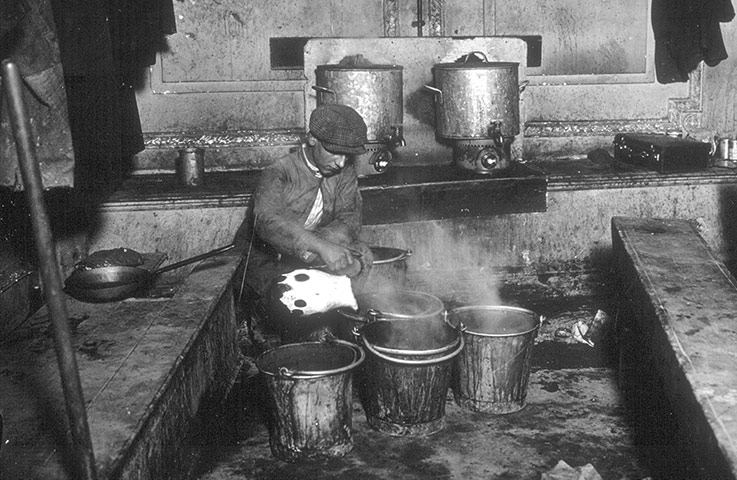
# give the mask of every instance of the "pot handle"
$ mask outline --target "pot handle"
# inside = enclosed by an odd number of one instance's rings
[[[351,343],[339,340],[340,343],[350,346],[358,357],[350,364],[333,370],[314,371],[291,370],[283,365],[277,369],[276,376],[287,379],[297,378],[300,379],[309,379],[322,377],[347,371],[361,364],[365,359],[365,351],[357,345],[351,344]]]
[[[351,330],[352,334],[353,334],[354,338],[358,339],[359,338],[363,335],[362,334],[360,330],[357,326],[354,325]]]
[[[450,320],[449,317],[448,312],[447,310],[443,312],[443,318],[444,322],[457,331],[461,334],[466,331],[468,327],[461,321],[458,322],[458,325],[453,325]]]
[[[365,321],[364,317],[358,314],[354,314],[354,313],[347,310],[348,309],[342,309],[342,308],[338,310],[340,313],[349,319],[354,322],[364,323]]]
[[[380,311],[372,308],[367,310],[366,315],[366,323],[372,323],[378,320],[379,319],[384,317],[384,314]]]
[[[340,313],[354,322],[363,324],[367,324],[372,323],[383,317],[383,313],[377,310],[373,309],[368,309],[363,316],[358,314],[354,314],[348,311],[341,309]]]
[[[336,103],[337,101],[337,93],[334,91],[325,87],[314,85],[311,87],[316,91],[323,93],[328,93],[333,95],[333,99]]]
[[[467,63],[471,56],[473,55],[482,57],[484,62],[488,64],[488,59],[486,55],[483,52],[479,51],[472,51],[464,56],[463,59],[464,57],[463,64]]]
[[[433,87],[429,85],[426,85],[423,87],[435,93],[439,103],[442,104],[443,102],[443,91],[435,87]]]

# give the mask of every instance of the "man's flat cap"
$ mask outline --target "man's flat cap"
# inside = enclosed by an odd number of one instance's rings
[[[361,115],[354,109],[345,105],[332,103],[319,105],[311,114],[309,125],[309,129],[313,136],[322,142],[324,148],[333,153],[349,155],[361,154],[366,152],[365,145],[367,141],[367,127]]]

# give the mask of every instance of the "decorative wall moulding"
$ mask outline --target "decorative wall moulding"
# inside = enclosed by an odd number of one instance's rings
[[[617,133],[665,133],[669,131],[689,131],[701,126],[702,114],[702,88],[703,64],[689,75],[689,97],[669,99],[668,116],[664,118],[640,119],[623,119],[588,121],[557,121],[525,122],[524,137],[530,138],[537,137],[605,136]]]
[[[389,37],[396,37],[399,33],[399,26],[398,28],[399,17],[398,0],[383,0],[383,14],[384,36]]]
[[[193,147],[198,148],[223,148],[246,147],[263,147],[293,145],[298,145],[302,139],[304,131],[288,130],[282,131],[256,131],[218,132],[196,134],[180,133],[146,133],[144,140],[145,149],[176,149]]]
[[[666,108],[660,101],[639,116],[646,117],[658,117],[667,107],[667,113],[663,118],[616,118],[609,120],[555,120],[556,111],[545,111],[535,117],[543,120],[524,122],[524,137],[543,137],[609,136],[621,132],[660,132],[692,129],[701,125],[702,117],[702,66],[691,74],[686,97],[668,99]],[[656,83],[654,68],[654,38],[650,28],[645,32],[638,26],[639,37],[645,41],[639,43],[645,60],[641,67],[624,71],[631,72],[584,75],[554,75],[540,67],[526,69],[529,89],[552,86],[565,89],[568,98],[579,86],[583,90],[601,85],[620,85],[631,86],[638,91],[658,91],[664,103],[673,90],[664,90]],[[225,92],[234,93],[245,92],[303,92],[309,80],[302,70],[287,70],[268,73],[277,77],[268,80],[197,82],[181,81],[164,81],[163,68],[164,59],[160,55],[158,63],[150,69],[150,84],[152,92],[157,95],[185,94],[212,95]],[[147,148],[181,148],[185,146],[218,147],[242,147],[281,146],[299,143],[301,131],[244,131],[231,132],[181,133],[147,133],[145,143]],[[423,0],[422,18],[404,18],[411,13],[413,7],[396,0],[381,0],[383,35],[387,38],[402,38],[412,20],[423,20],[422,35],[429,37],[439,38],[453,29],[451,12],[458,0]],[[503,25],[504,21],[491,14],[482,33],[495,34],[513,26]],[[513,0],[484,0],[484,12],[491,12]],[[650,2],[642,1],[643,15],[650,14]],[[686,94],[683,88],[675,95]]]
[[[156,65],[149,68],[150,87],[153,94],[158,95],[185,94],[200,94],[215,93],[266,92],[302,91],[305,79],[292,79],[239,81],[233,82],[228,81],[206,82],[190,82],[186,81],[174,82],[167,82],[163,80],[161,68],[161,57]]]
[[[526,122],[524,132],[524,138],[545,137],[568,137],[591,136],[612,136],[617,133],[660,133],[673,129],[672,124],[666,119],[645,119],[641,120],[620,120],[598,121],[574,121]]]

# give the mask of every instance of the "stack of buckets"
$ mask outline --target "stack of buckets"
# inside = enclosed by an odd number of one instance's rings
[[[346,321],[354,324],[352,341],[304,342],[279,346],[264,353],[257,359],[257,366],[265,378],[272,402],[273,417],[269,430],[272,455],[282,460],[293,461],[342,456],[352,450],[352,399],[354,374],[358,393],[369,426],[374,430],[394,436],[423,436],[438,432],[445,427],[445,407],[448,390],[452,385],[455,402],[462,408],[477,412],[500,414],[514,412],[524,408],[530,369],[531,350],[539,325],[535,313],[521,308],[500,306],[467,306],[445,311],[440,300],[425,293],[404,290],[398,293],[406,302],[390,306],[380,301],[381,296],[366,295],[363,299],[373,302],[367,309],[358,297],[362,315],[346,315]]]

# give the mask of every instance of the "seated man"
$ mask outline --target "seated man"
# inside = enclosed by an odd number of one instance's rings
[[[367,275],[372,263],[371,249],[359,241],[362,216],[362,201],[357,183],[357,176],[352,156],[364,153],[367,140],[367,127],[360,114],[348,106],[336,104],[324,104],[316,108],[310,116],[309,131],[303,144],[286,156],[276,160],[262,172],[254,198],[252,216],[237,237],[247,261],[245,282],[258,301],[268,304],[272,295],[271,288],[281,274],[312,265],[337,275],[346,275],[359,284]],[[285,318],[271,318],[272,325],[283,330]],[[271,311],[269,317],[279,317]]]

